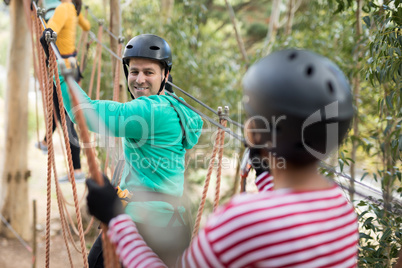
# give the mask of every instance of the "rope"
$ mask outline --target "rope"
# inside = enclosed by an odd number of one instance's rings
[[[77,220],[78,227],[80,240],[82,255],[84,262],[84,267],[88,267],[86,251],[84,234],[82,224],[82,222],[77,193],[75,178],[71,152],[69,137],[68,137],[66,121],[64,112],[60,112],[62,126],[67,154],[69,166],[69,176],[72,188],[73,195]],[[56,82],[56,90],[59,103],[59,107],[60,111],[64,111],[63,100],[60,85],[60,81],[56,64],[56,60],[54,57],[54,62],[55,66],[54,70],[54,74]]]
[[[202,214],[204,209],[207,193],[212,172],[215,160],[215,158],[219,148],[220,139],[221,135],[221,131],[218,131],[215,141],[212,153],[211,159],[209,164],[207,173],[206,178],[204,184],[202,195],[200,203],[198,210],[194,227],[192,235],[192,240],[196,237],[198,232],[201,220]]]
[[[116,61],[115,72],[114,80],[113,97],[113,101],[119,102],[117,101],[119,101],[120,83],[119,84],[120,79],[121,69],[121,65],[119,61]],[[112,160],[111,163],[110,167],[111,173],[113,176],[115,169],[115,164],[116,146],[118,146],[118,138],[109,137],[109,143],[114,140],[114,145],[111,151],[109,145],[107,149],[106,160],[110,159],[109,158],[109,153],[111,153]],[[117,50],[117,54],[121,56],[123,39],[119,37],[119,42]],[[105,172],[107,167],[106,162],[105,164]]]
[[[94,79],[95,77],[96,67],[98,63],[99,57],[98,55],[102,52],[100,44],[98,44],[95,52],[91,75],[89,88],[88,95],[91,98],[93,87]],[[102,33],[102,26],[100,26],[98,30],[98,37],[100,37],[101,39]],[[99,77],[99,74],[98,75]]]
[[[53,113],[52,96],[53,98],[53,86],[52,77],[53,73],[52,70],[54,69],[55,65],[54,54],[53,52],[49,51],[50,63],[48,75],[49,75],[47,83],[46,103],[48,119],[46,136],[48,149],[48,157],[47,180],[47,196],[46,231],[46,263],[45,267],[49,268],[50,264],[50,256],[49,258],[50,250],[50,225],[51,203],[51,172],[52,166],[51,166],[53,154],[52,130],[50,126],[52,125]]]
[[[73,267],[72,259],[70,250],[68,244],[66,234],[66,223],[62,207],[61,201],[59,195],[60,191],[59,184],[57,176],[56,165],[54,159],[54,155],[51,157],[53,158],[53,162],[52,162],[54,177],[56,189],[57,202],[58,206],[59,212],[62,228],[62,232],[63,238],[67,251],[68,257],[70,264],[71,267]]]
[[[86,51],[87,46],[88,32],[86,31],[82,31],[79,44],[79,48],[77,52],[77,55],[80,51],[81,55],[81,62],[80,60],[81,74],[84,70],[84,58],[86,54],[87,50]],[[86,8],[84,17],[87,18],[88,14],[88,8]]]
[[[119,263],[117,256],[114,254],[115,250],[113,245],[109,240],[107,236],[105,236],[102,244],[104,249],[103,251],[104,253],[105,267],[118,267]],[[86,147],[85,150],[87,157],[89,169],[91,176],[99,185],[103,185],[103,179],[99,171],[93,150]],[[89,143],[89,135],[87,126],[81,109],[76,109],[75,116],[77,122],[81,130],[80,134],[82,139],[84,143]],[[73,91],[74,89],[73,82],[71,81],[72,77],[67,75],[65,78],[67,83],[70,90],[70,95],[72,98],[72,102],[74,107],[78,107],[78,100],[76,96]],[[101,226],[103,233],[107,233],[107,227],[105,224],[101,224]],[[82,223],[77,226],[82,228]]]
[[[96,96],[96,100],[99,100],[100,98],[100,91],[101,73],[102,54],[102,46],[98,45],[98,52],[97,57],[98,55],[97,64],[97,79]],[[104,25],[100,24],[99,29],[99,37],[98,35],[99,40],[102,40],[103,34],[102,32],[103,26]]]
[[[215,212],[219,205],[220,189],[221,180],[222,164],[223,152],[224,144],[225,132],[221,129],[219,129],[220,133],[219,149],[218,156],[218,158],[217,179],[215,191],[215,196],[213,209]],[[221,117],[220,122],[222,125],[226,127],[227,121],[226,119]],[[225,115],[229,114],[228,113],[228,107],[225,107]]]

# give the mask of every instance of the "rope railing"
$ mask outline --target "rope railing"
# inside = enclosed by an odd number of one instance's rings
[[[45,91],[46,98],[48,124],[47,125],[48,157],[48,175],[47,206],[46,233],[46,267],[49,267],[50,263],[49,255],[50,253],[50,225],[51,183],[51,167],[53,151],[52,135],[50,125],[51,127],[53,116],[53,107],[52,103],[53,91],[53,74],[56,78],[56,84],[59,84],[57,66],[57,59],[60,65],[61,71],[70,90],[70,94],[72,97],[74,106],[77,107],[78,103],[77,97],[75,95],[71,70],[67,70],[63,60],[55,44],[55,40],[51,40],[50,33],[48,33],[47,40],[51,48],[49,51],[49,76],[47,80],[47,92]],[[85,147],[87,156],[89,168],[93,179],[99,184],[103,185],[103,180],[97,166],[96,160],[91,149]],[[113,246],[106,237],[104,250],[105,254],[105,267],[117,267],[118,259],[114,252]],[[76,212],[80,237],[81,250],[84,261],[84,267],[88,267],[88,259],[87,261],[85,242],[83,233],[82,222],[78,205],[76,208]],[[76,119],[79,124],[81,131],[80,133],[84,142],[89,142],[86,123],[81,110],[77,109],[76,112]],[[35,2],[32,2],[38,17],[39,25],[42,24],[43,29],[47,29],[43,19],[43,10],[39,13]],[[72,180],[73,192],[76,195],[75,180]],[[102,229],[104,233],[107,231],[107,227],[102,223]],[[42,61],[44,63],[44,54],[42,50]],[[107,253],[111,251],[113,253]]]

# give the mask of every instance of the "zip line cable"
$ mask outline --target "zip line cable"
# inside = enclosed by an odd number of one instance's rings
[[[104,30],[112,37],[116,40],[118,41],[119,39],[120,38],[116,36],[106,27],[104,27]],[[87,7],[88,12],[93,19],[97,21],[99,21],[101,20],[96,17],[88,6],[85,6],[86,9]]]
[[[201,101],[191,95],[176,85],[169,81],[167,81],[167,83],[174,87],[187,96],[212,112],[217,115],[220,115],[216,111]],[[225,119],[229,122],[230,122],[239,127],[243,129],[244,129],[244,125],[240,123],[233,120],[226,116]]]
[[[223,130],[234,137],[235,138],[244,143],[245,142],[244,138],[243,138],[232,131],[228,128],[215,121],[211,118],[198,110],[189,104],[185,102],[178,97],[174,95],[174,94],[167,91],[165,91],[165,93],[172,97],[193,111],[200,115],[200,116],[205,118],[205,119],[219,128]]]
[[[89,34],[91,38],[99,44],[103,46],[102,47],[106,49],[110,54],[116,58],[116,59],[121,61],[121,57],[120,57],[109,48],[103,43],[100,41],[98,39],[95,34],[91,31],[88,31]],[[103,28],[105,28],[104,26]]]
[[[6,226],[14,235],[26,249],[30,252],[32,252],[32,249],[24,240],[12,227],[7,221],[1,213],[0,212],[0,216],[1,220]]]

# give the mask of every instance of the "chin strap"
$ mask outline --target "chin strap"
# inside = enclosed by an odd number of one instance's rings
[[[157,94],[155,95],[160,95],[161,91],[164,89],[166,82],[166,76],[168,75],[169,71],[166,67],[165,69],[165,73],[163,79],[162,79],[160,88]]]

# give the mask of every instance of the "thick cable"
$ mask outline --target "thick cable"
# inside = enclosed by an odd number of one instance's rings
[[[23,239],[13,228],[7,221],[1,213],[0,214],[0,218],[1,220],[5,225],[14,235],[25,248],[27,251],[32,252],[32,249]]]
[[[245,141],[243,137],[241,137],[229,129],[230,128],[225,127],[219,123],[218,123],[208,116],[198,110],[189,104],[185,102],[172,93],[165,91],[165,95],[166,94],[172,97],[188,108],[190,109],[204,118],[212,124],[223,130],[230,135],[237,139],[243,143]]]
[[[104,30],[112,37],[116,40],[120,39],[118,38],[120,37],[115,36],[109,29],[106,28],[108,27],[104,27]],[[93,19],[97,21],[99,21],[99,20],[93,13],[90,9],[89,7],[86,7],[88,11],[88,12]]]
[[[104,48],[113,56],[118,60],[122,61],[120,60],[122,59],[108,47],[100,41],[98,39],[95,34],[91,31],[88,31],[90,37]]]
[[[176,85],[169,81],[166,82],[187,96],[193,100],[200,104],[207,109],[213,113],[217,115],[218,115],[218,112],[213,109],[206,104],[196,98],[182,89]],[[244,129],[244,125],[231,119],[228,117],[227,116],[226,120],[231,123],[243,129]]]

